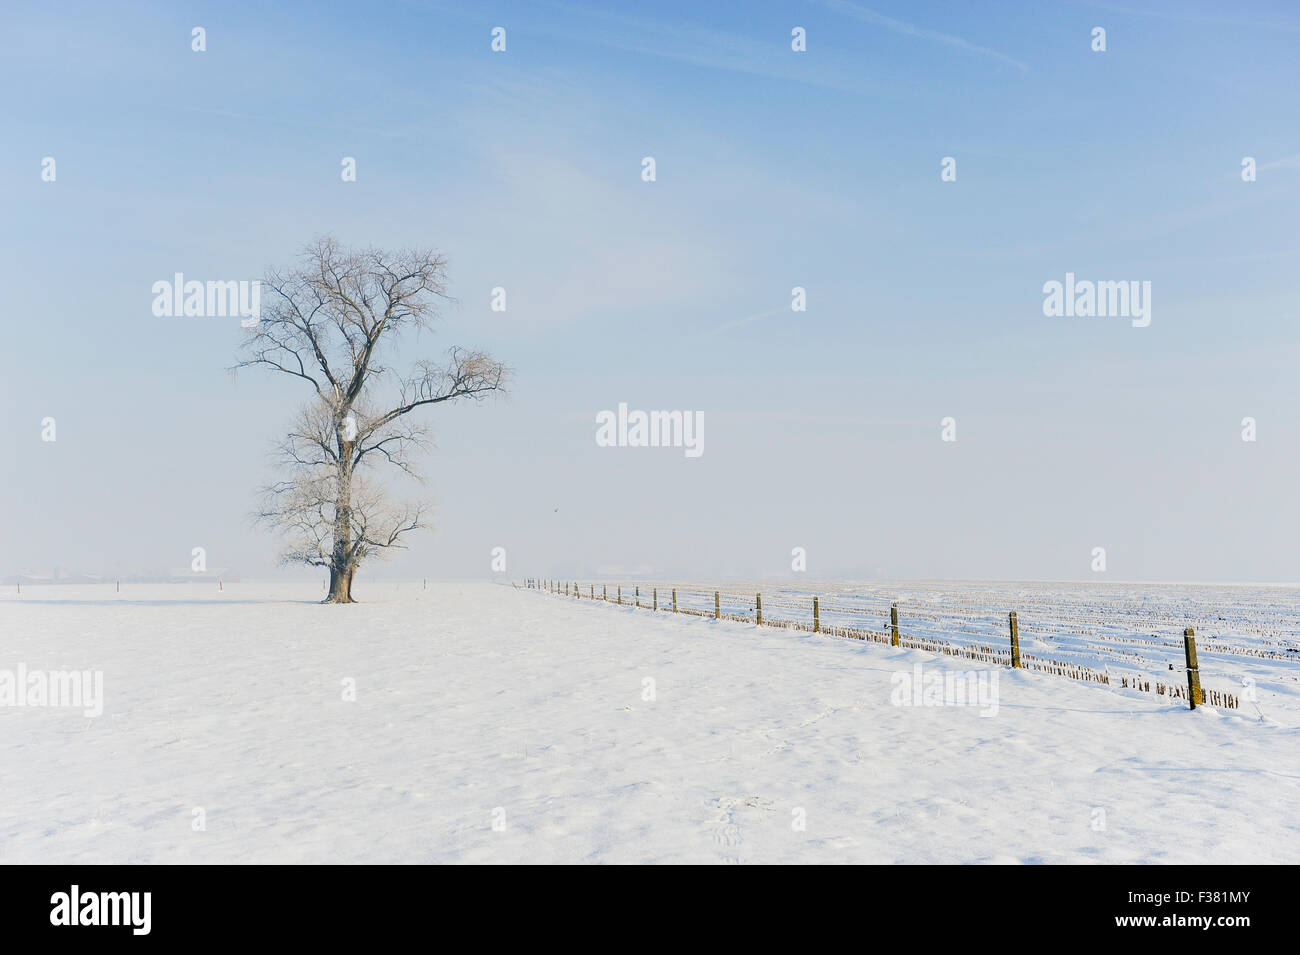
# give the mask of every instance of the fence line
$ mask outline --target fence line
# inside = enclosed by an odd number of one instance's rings
[[[767,602],[765,611],[762,594],[739,594],[672,587],[670,612],[781,629],[791,629],[924,651],[1058,676],[1077,681],[1114,685],[1110,673],[1078,664],[1040,657],[1023,651],[1020,646],[1018,613],[1012,610],[1005,616],[1008,642],[1005,649],[983,644],[972,646],[904,632],[897,600],[891,604],[888,613],[869,607],[828,606],[818,595],[811,595],[811,621],[771,616],[773,611],[803,611],[808,605],[799,606],[788,594]],[[1228,709],[1240,708],[1237,695],[1201,687],[1193,627],[1186,627],[1183,636],[1187,678],[1187,686],[1149,679],[1137,674],[1118,676],[1118,686],[1167,698],[1171,701],[1186,701],[1191,710],[1201,703]],[[587,585],[586,594],[577,582],[526,578],[525,589],[625,606],[621,585],[616,585],[616,598],[609,598],[606,584],[598,597],[594,584]],[[828,614],[880,619],[879,630],[864,626],[828,625],[822,619]],[[985,624],[1003,618],[1001,614],[971,607],[952,616]],[[629,608],[659,612],[658,587],[652,588],[651,602],[643,605],[639,584]],[[987,639],[992,636],[989,632],[945,627],[946,631]],[[918,612],[914,616],[941,624],[941,614]],[[1163,641],[1129,641],[1171,646]],[[724,596],[733,609],[724,609]],[[703,606],[689,605],[697,599]],[[687,599],[679,604],[679,593]]]

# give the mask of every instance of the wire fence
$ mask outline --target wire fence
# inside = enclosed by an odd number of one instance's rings
[[[769,594],[673,585],[588,583],[527,578],[522,586],[540,592],[636,610],[674,613],[781,629],[791,629],[924,651],[1143,692],[1170,701],[1237,709],[1241,703],[1237,694],[1201,684],[1194,628],[1167,616],[1146,614],[1127,622],[1122,614],[1103,623],[1079,614],[1047,612],[1037,607],[1029,612],[992,610],[968,601],[948,601],[943,607],[873,595],[834,594],[827,597],[787,590]],[[1283,654],[1209,640],[1203,641],[1202,654],[1290,657]],[[1181,629],[1183,638],[1124,635],[1112,631],[1165,625]],[[1149,672],[1159,669],[1170,675],[1155,678]]]

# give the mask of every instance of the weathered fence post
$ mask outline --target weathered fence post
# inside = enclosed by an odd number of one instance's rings
[[[591,585],[590,588],[590,595],[589,593],[590,599],[594,599],[594,585]]]
[[[639,584],[635,589],[635,605],[638,610],[640,607],[639,600]]]
[[[760,627],[762,624],[762,616],[761,593],[756,593],[756,622]]]
[[[607,602],[607,585],[602,585],[602,600]]]
[[[672,593],[672,600],[673,612],[676,613],[678,612],[677,603],[677,597],[676,590],[677,589],[673,588]]]
[[[819,617],[819,604],[818,597],[814,596],[813,601],[813,632],[820,632]]]
[[[621,585],[618,585],[617,590],[617,602],[621,607]]]
[[[891,605],[891,646],[900,646],[900,640],[898,622],[898,607],[896,602]]]
[[[1011,650],[1011,664],[1012,668],[1020,668],[1021,661],[1018,631],[1018,626],[1017,613],[1013,610],[1009,615],[1010,642]]]
[[[654,588],[653,593],[653,601],[652,610],[657,612],[657,588]]]
[[[1194,710],[1198,704],[1204,703],[1204,699],[1200,683],[1194,632],[1193,628],[1187,627],[1184,634],[1184,642],[1189,694],[1189,708]]]
[[[715,619],[720,619],[720,596],[718,591],[715,591]]]

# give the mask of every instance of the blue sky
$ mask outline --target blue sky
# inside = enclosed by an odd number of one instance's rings
[[[488,347],[518,373],[509,400],[435,410],[426,494],[439,505],[437,526],[374,575],[487,577],[491,548],[506,547],[511,576],[646,572],[672,577],[787,574],[792,546],[807,547],[809,575],[1092,579],[1091,548],[1106,547],[1109,579],[1300,580],[1296,323],[1300,309],[1299,10],[1291,3],[1152,3],[391,4],[367,7],[297,4],[7,4],[0,18],[6,126],[0,153],[6,306],[0,409],[5,430],[0,575],[61,565],[94,572],[187,566],[192,546],[249,577],[274,574],[275,540],[247,524],[255,488],[271,476],[266,450],[305,395],[287,378],[228,373],[241,332],[235,320],[154,318],[150,286],[178,271],[199,279],[256,279],[322,232],[354,245],[435,246],[449,255],[452,307],[434,335],[401,353],[419,359],[455,343]],[[706,453],[595,446],[595,414],[619,406],[703,411]],[[1042,285],[1070,271],[1086,279],[1151,281],[1152,321],[1044,318]],[[808,311],[789,310],[791,287],[807,288]],[[508,289],[507,312],[488,308],[494,286]],[[343,156],[357,158],[357,182],[340,181]],[[957,442],[940,441],[942,417],[957,419]],[[942,157],[957,159],[957,181],[940,182]],[[56,417],[58,441],[40,441],[43,417]],[[1258,181],[1241,181],[1242,157],[1257,159]],[[1244,416],[1258,420],[1258,441],[1240,440]],[[494,26],[507,29],[506,52],[489,49]],[[807,52],[790,50],[793,27],[807,30]],[[1106,53],[1089,48],[1095,26],[1107,29]],[[641,181],[643,156],[655,157],[657,181]],[[194,26],[206,29],[207,51],[190,50]],[[45,156],[57,160],[56,182],[40,180]]]

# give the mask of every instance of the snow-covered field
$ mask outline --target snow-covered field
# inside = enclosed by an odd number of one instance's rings
[[[491,584],[396,584],[358,581],[358,606],[321,606],[316,584],[146,585],[30,588],[0,596],[0,671],[98,670],[103,672],[103,714],[92,718],[73,708],[0,706],[0,862],[1300,862],[1300,733],[1285,706],[1191,711],[1125,691],[878,644],[575,600]],[[977,705],[923,705],[931,694],[899,692],[917,675],[974,674],[988,693]],[[1290,661],[1269,661],[1284,678],[1295,673]]]
[[[681,609],[713,614],[715,589],[719,593],[722,613],[756,619],[756,593],[761,591],[765,623],[787,621],[811,629],[814,594],[820,599],[820,623],[823,628],[841,627],[885,637],[889,629],[891,604],[897,603],[902,636],[966,648],[990,648],[1009,665],[1008,611],[1017,611],[1021,649],[1026,658],[1082,667],[1107,675],[1114,686],[1141,681],[1186,686],[1183,631],[1191,626],[1196,634],[1201,686],[1236,696],[1243,712],[1300,727],[1300,594],[1294,586],[1032,582],[1018,583],[931,581],[811,582],[795,587],[770,581],[730,582],[676,590]],[[656,584],[640,583],[641,595],[653,595]],[[672,585],[658,584],[658,594],[669,600]],[[633,594],[635,585],[626,585],[625,595]]]

